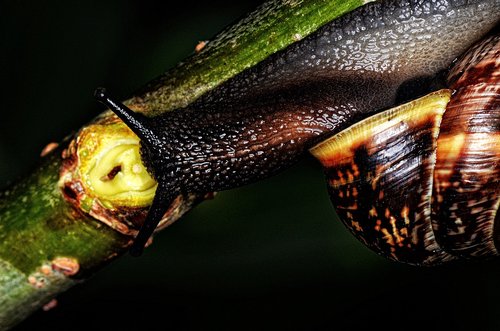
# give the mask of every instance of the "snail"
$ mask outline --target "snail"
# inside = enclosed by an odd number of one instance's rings
[[[499,17],[500,0],[430,0],[384,0],[368,4],[325,25],[312,34],[226,81],[188,106],[151,118],[132,111],[109,96],[103,88],[96,89],[95,97],[117,114],[141,140],[141,156],[148,170],[158,183],[156,194],[145,221],[130,249],[131,255],[140,255],[146,242],[176,196],[187,193],[201,193],[225,190],[247,184],[275,174],[291,165],[317,144],[358,122],[384,110],[426,94],[444,85],[442,74],[453,60],[497,25]]]

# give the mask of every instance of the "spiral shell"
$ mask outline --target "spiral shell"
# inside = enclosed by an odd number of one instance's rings
[[[500,83],[498,79],[500,74],[500,37],[496,34],[483,40],[458,59],[448,73],[447,82],[451,90],[442,90],[406,104],[365,119],[311,149],[311,153],[324,165],[330,196],[339,217],[355,236],[377,253],[395,260],[418,265],[431,265],[466,257],[499,255],[495,246],[499,236],[495,226],[500,200]]]

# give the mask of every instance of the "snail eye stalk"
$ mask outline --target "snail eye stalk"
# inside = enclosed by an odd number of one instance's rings
[[[145,116],[139,113],[134,112],[123,104],[110,97],[105,88],[96,88],[93,96],[100,102],[102,103],[115,113],[141,140],[144,143],[150,146],[157,140],[155,135],[150,128],[150,120]]]
[[[144,223],[141,228],[130,249],[131,256],[140,256],[148,240],[154,231],[176,196],[176,190],[173,180],[158,180],[159,182],[154,199]],[[155,142],[159,141],[155,134],[151,131],[150,126],[149,119],[141,114],[135,112],[119,102],[110,97],[104,88],[97,88],[94,94],[96,99],[108,107],[141,139],[142,144],[146,145],[150,149],[155,149]]]

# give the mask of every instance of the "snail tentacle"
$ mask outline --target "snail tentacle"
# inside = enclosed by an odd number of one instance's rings
[[[94,95],[95,99],[102,103],[115,113],[120,118],[141,140],[143,144],[153,145],[158,139],[154,133],[150,128],[150,124],[148,118],[141,114],[133,111],[118,101],[112,98],[108,93],[105,88],[100,87],[95,90]]]
[[[160,184],[157,189],[157,193],[155,196],[146,218],[138,234],[135,238],[129,251],[131,255],[136,257],[141,255],[146,244],[161,220],[178,194],[175,185],[170,185]]]

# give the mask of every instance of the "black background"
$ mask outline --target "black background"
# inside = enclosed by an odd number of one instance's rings
[[[499,286],[500,268],[498,261],[462,264],[432,268],[418,268],[386,261],[359,244],[336,219],[327,196],[321,168],[310,157],[277,177],[243,188],[221,193],[214,200],[205,202],[171,227],[156,236],[154,245],[140,258],[123,257],[96,274],[93,278],[61,295],[58,307],[48,312],[36,312],[14,330],[106,330],[110,328],[125,330],[248,330],[265,329],[286,330],[408,329],[431,330],[496,330],[500,328]],[[179,1],[175,6],[165,1],[150,0],[142,1],[123,0],[102,2],[50,1],[0,1],[1,69],[0,185],[4,186],[36,166],[39,153],[48,142],[60,140],[103,110],[92,98],[94,87],[105,86],[120,98],[125,98],[142,85],[191,53],[199,40],[209,39],[222,28],[258,5],[262,1]]]

